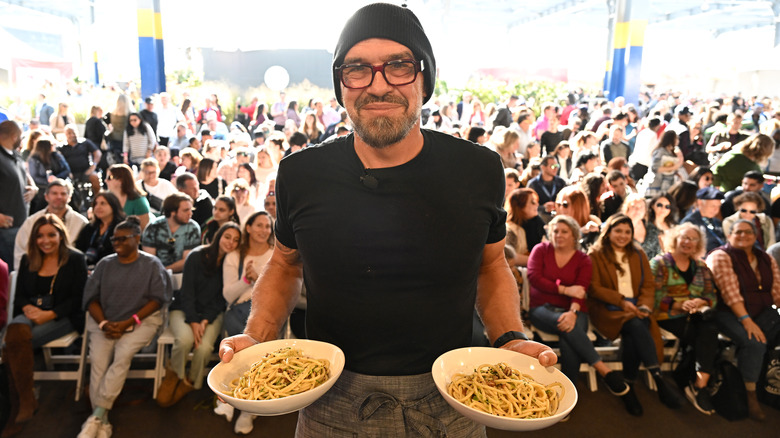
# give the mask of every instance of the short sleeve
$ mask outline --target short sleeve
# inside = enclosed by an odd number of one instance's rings
[[[489,191],[487,195],[490,201],[491,216],[492,220],[490,226],[487,239],[486,244],[496,243],[504,239],[506,235],[506,220],[507,214],[503,207],[504,199],[504,194],[506,187],[506,181],[503,170],[503,166],[498,155],[493,153],[493,158],[489,166],[489,170],[490,180],[488,189]]]

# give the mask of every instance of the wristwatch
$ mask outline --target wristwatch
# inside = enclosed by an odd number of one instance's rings
[[[509,342],[513,340],[530,340],[525,333],[518,331],[508,331],[496,339],[493,345],[494,348],[499,348]]]

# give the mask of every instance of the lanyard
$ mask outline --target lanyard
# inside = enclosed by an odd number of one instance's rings
[[[555,180],[553,178],[552,187],[552,193],[548,190],[543,180],[540,177],[540,185],[547,197],[550,201],[554,201],[554,195],[556,192],[557,187],[556,184]]]

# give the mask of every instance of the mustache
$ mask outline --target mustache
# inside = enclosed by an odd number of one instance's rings
[[[388,103],[399,104],[408,107],[409,103],[407,99],[402,96],[391,94],[389,93],[381,96],[372,95],[368,94],[357,99],[355,103],[356,109],[360,110],[359,109],[366,105],[374,103]]]

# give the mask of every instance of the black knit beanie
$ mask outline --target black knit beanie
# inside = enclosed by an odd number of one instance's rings
[[[420,22],[413,12],[406,8],[384,3],[374,3],[359,9],[347,22],[341,34],[335,49],[332,70],[335,95],[340,105],[344,106],[341,94],[341,84],[334,68],[341,66],[348,51],[356,44],[364,40],[372,38],[380,38],[392,40],[409,48],[417,59],[423,61],[424,92],[425,90],[424,104],[432,97],[435,85],[436,66],[432,48]]]

